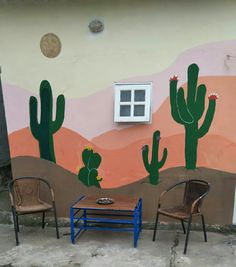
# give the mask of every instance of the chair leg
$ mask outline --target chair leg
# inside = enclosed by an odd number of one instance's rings
[[[12,205],[12,211],[13,219],[15,234],[16,244],[18,247],[19,244],[18,233],[17,222],[17,218],[16,220],[17,216],[17,215],[14,207]]]
[[[204,218],[203,214],[201,214],[202,224],[204,235],[205,242],[207,242],[207,236],[206,231]]]
[[[182,219],[181,222],[184,234],[186,234],[186,232],[184,222]]]
[[[154,229],[153,237],[152,241],[155,241],[156,235],[157,226],[159,217],[159,212],[157,211],[155,224]]]
[[[43,212],[42,215],[42,229],[44,229],[45,225],[45,212]]]
[[[16,213],[16,220],[17,230],[18,234],[20,232],[19,228],[19,224],[18,215]]]
[[[191,228],[191,226],[192,216],[189,217],[187,232],[185,243],[184,252],[185,255],[187,251],[187,249],[188,241]]]
[[[58,224],[57,218],[56,207],[54,200],[53,202],[53,209],[55,221],[56,231],[56,235],[57,239],[59,239],[59,235]]]

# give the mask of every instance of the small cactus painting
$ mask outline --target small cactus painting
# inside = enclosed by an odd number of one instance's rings
[[[32,96],[31,95],[29,103],[30,119],[30,126],[31,132],[35,139],[38,140],[40,153],[40,157],[47,160],[51,161],[55,163],[56,159],[54,149],[53,138],[53,134],[58,131],[61,127],[64,120],[65,102],[64,94],[57,97],[56,110],[56,117],[53,121],[53,100],[51,87],[48,81],[45,80],[40,83],[41,117],[39,123],[38,118],[38,101],[36,97]]]
[[[188,68],[188,72],[187,95],[185,100],[184,94],[184,90],[181,86],[178,90],[177,87],[178,77],[174,76],[170,78],[170,97],[171,113],[174,120],[178,123],[184,125],[185,129],[185,165],[186,169],[196,169],[197,155],[198,139],[203,137],[208,131],[210,127],[214,117],[216,104],[216,100],[218,99],[218,95],[214,93],[210,94],[208,98],[209,102],[205,117],[203,121],[201,126],[199,128],[199,121],[203,115],[205,108],[206,85],[202,84],[197,87],[199,69],[196,64],[191,64]]]
[[[82,160],[84,164],[84,167],[80,168],[78,175],[79,180],[89,187],[90,186],[95,186],[99,188],[100,188],[100,183],[102,180],[102,179],[98,174],[98,170],[97,170],[101,163],[102,158],[101,157],[98,153],[94,153],[93,149],[89,147],[88,147],[84,149],[82,153]]]
[[[159,143],[161,138],[160,135],[160,131],[155,131],[153,135],[152,156],[152,157],[149,164],[148,155],[149,151],[149,147],[148,145],[144,145],[142,148],[142,155],[143,161],[145,168],[149,174],[149,182],[154,185],[157,185],[159,182],[159,169],[162,168],[165,163],[167,156],[167,150],[168,149],[164,148],[162,159],[160,161],[158,160],[159,156]]]

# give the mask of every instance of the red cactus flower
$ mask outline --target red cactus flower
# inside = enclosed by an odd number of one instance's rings
[[[211,100],[215,100],[219,98],[219,95],[216,93],[212,93],[208,95],[208,99]]]
[[[178,81],[178,77],[179,76],[175,75],[171,77],[170,76],[170,81]]]

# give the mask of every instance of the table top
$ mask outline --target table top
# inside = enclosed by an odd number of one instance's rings
[[[97,198],[101,198],[101,196],[85,196],[85,197],[73,205],[72,208],[89,209],[105,210],[126,211],[134,211],[138,203],[139,199],[138,197],[117,196],[112,197],[112,198],[114,201],[114,203],[105,205],[96,203]]]

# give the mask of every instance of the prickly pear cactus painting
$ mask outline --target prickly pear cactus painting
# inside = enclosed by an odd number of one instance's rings
[[[197,85],[198,79],[199,67],[195,64],[191,64],[188,69],[187,95],[186,100],[184,94],[184,90],[181,86],[178,90],[177,88],[178,76],[173,76],[170,80],[170,95],[171,113],[173,118],[177,123],[182,124],[185,128],[185,164],[186,169],[196,169],[197,155],[198,139],[203,137],[208,131],[210,127],[214,117],[216,105],[216,100],[218,97],[218,95],[213,93],[208,96],[209,101],[207,110],[203,122],[201,126],[199,126],[199,121],[203,115],[205,110],[205,106],[206,86],[203,84]]]
[[[160,131],[155,131],[153,135],[152,153],[152,157],[149,164],[148,155],[149,151],[149,147],[148,145],[144,145],[142,148],[142,155],[143,161],[145,168],[149,174],[149,182],[154,185],[157,185],[159,182],[159,169],[162,168],[165,163],[167,156],[167,150],[168,149],[164,148],[162,159],[159,161],[158,157],[159,151],[159,143],[161,138],[160,137]]]
[[[38,116],[37,112],[38,108],[38,101],[36,97],[32,96],[31,95],[29,103],[30,117],[30,127],[33,137],[38,140],[40,152],[40,157],[49,161],[56,162],[56,159],[54,149],[53,136],[61,127],[64,120],[65,103],[65,99],[63,95],[59,95],[57,98],[56,107],[56,117],[53,121],[53,100],[51,87],[48,81],[45,80],[41,82],[40,89],[41,112],[40,123],[38,120]]]
[[[94,153],[93,149],[89,147],[88,147],[84,149],[82,153],[82,160],[84,164],[84,168],[83,166],[79,171],[78,176],[79,180],[83,182],[86,186],[95,186],[99,188],[100,188],[100,183],[102,180],[102,179],[98,174],[98,170],[97,170],[100,165],[102,159],[100,155],[98,153]]]

